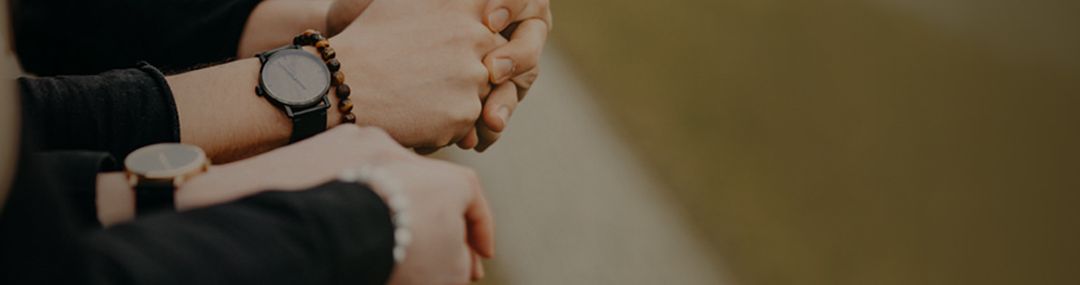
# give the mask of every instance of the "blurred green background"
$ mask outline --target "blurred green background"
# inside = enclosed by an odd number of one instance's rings
[[[552,2],[556,22],[552,40],[580,71],[621,134],[651,166],[710,243],[711,255],[724,262],[739,284],[1074,284],[1080,256],[1077,207],[1080,173],[1080,1],[922,0],[779,1],[775,0],[676,0],[660,1],[590,0]]]

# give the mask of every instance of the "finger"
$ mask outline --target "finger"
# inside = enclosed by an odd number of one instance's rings
[[[478,135],[478,145],[474,148],[479,152],[484,152],[501,137],[501,132],[505,130],[508,126],[509,120],[517,106],[519,101],[517,94],[518,88],[512,83],[504,83],[496,88],[496,89],[488,98],[482,111],[481,118],[477,123],[475,129]]]
[[[484,269],[483,264],[475,251],[470,250],[470,253],[472,262],[470,278],[472,282],[478,281],[484,277],[485,273]]]
[[[479,141],[478,145],[474,149],[479,153],[483,153],[497,141],[501,137],[501,133],[490,130],[484,123],[478,122],[476,126]]]
[[[553,19],[552,14],[550,8],[550,4],[547,10],[546,8],[546,11],[544,17],[548,26],[548,30],[551,31],[553,28]]]
[[[484,102],[495,88],[495,85],[494,85],[489,82],[484,82],[479,85],[480,89],[478,94],[478,98],[479,98],[481,102]],[[482,67],[482,68],[486,69],[486,66]],[[490,77],[490,72],[488,76]],[[483,64],[482,62],[479,64]]]
[[[469,244],[476,252],[481,257],[488,258],[492,258],[495,252],[494,243],[494,223],[489,205],[484,195],[479,183],[475,183],[474,197],[469,204],[465,214],[468,231],[468,240]]]
[[[505,130],[508,125],[511,116],[518,104],[518,96],[516,86],[512,83],[505,83],[498,86],[492,93],[486,101],[482,110],[482,120],[489,129],[496,132],[501,132]]]
[[[469,131],[464,138],[460,140],[456,143],[459,148],[465,150],[472,149],[476,147],[479,143],[479,139],[477,134],[477,130],[474,128]]]
[[[491,83],[500,84],[514,77],[528,73],[536,69],[541,54],[548,34],[546,24],[539,20],[533,19],[524,21],[517,27],[508,43],[499,47],[485,56],[484,63],[489,71]]]
[[[536,81],[539,75],[541,67],[537,66],[530,71],[524,74],[519,75],[511,80],[517,87],[518,101],[522,101],[526,96],[528,92]]]
[[[537,19],[542,21],[546,24],[551,22],[550,4],[550,0],[493,0],[488,3],[485,14],[484,22],[492,32],[497,33],[502,31],[512,23],[528,19]]]

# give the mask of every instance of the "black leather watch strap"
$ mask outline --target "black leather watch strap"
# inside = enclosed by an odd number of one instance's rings
[[[320,106],[313,106],[311,111],[296,114],[292,117],[293,125],[293,129],[290,140],[290,143],[297,142],[320,133],[326,129],[327,115],[326,107]]]
[[[293,129],[290,138],[290,143],[294,143],[313,136],[326,130],[327,116],[327,110],[331,105],[326,93],[320,95],[321,101],[310,106],[300,106],[292,105],[279,101],[270,91],[265,89],[262,75],[260,75],[260,83],[256,90],[257,94],[266,98],[276,105],[283,109],[291,119],[293,124]],[[289,50],[299,51],[302,53],[315,60],[319,60],[317,57],[304,53],[299,45],[289,45],[262,53],[256,55],[264,66],[272,57],[281,52]],[[266,72],[266,69],[261,69],[259,73]]]
[[[135,188],[136,204],[136,216],[143,216],[150,213],[164,210],[175,211],[175,187],[171,181],[140,181]]]

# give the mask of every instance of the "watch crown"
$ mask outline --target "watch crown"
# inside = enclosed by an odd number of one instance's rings
[[[255,93],[259,96],[263,96],[265,95],[261,87],[260,86],[256,86],[255,89]]]

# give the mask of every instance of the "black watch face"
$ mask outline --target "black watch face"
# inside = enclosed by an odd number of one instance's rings
[[[292,106],[305,106],[314,104],[321,101],[322,95],[326,94],[330,86],[330,72],[321,59],[305,51],[297,49],[288,49],[273,53],[262,68],[261,79],[264,91],[269,96],[284,104]]]

